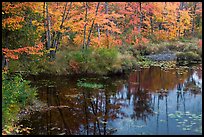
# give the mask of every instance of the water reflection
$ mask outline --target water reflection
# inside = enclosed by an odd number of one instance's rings
[[[105,89],[93,89],[80,87],[76,87],[77,79],[82,79],[79,77],[70,79],[59,77],[53,78],[54,84],[43,85],[41,81],[45,78],[38,78],[38,82],[34,82],[39,88],[39,98],[43,101],[47,103],[47,108],[42,112],[37,112],[28,118],[19,123],[32,128],[31,134],[42,134],[53,135],[57,134],[74,135],[97,135],[120,134],[199,134],[192,131],[184,131],[176,127],[177,125],[175,119],[169,118],[169,114],[179,111],[184,113],[189,112],[199,114],[202,112],[202,99],[201,95],[202,77],[201,73],[202,69],[187,71],[182,74],[177,73],[177,69],[166,71],[164,71],[157,67],[147,69],[143,69],[140,71],[132,72],[126,81],[124,78],[110,78],[106,79],[100,78],[87,78],[88,81],[104,84]],[[192,87],[197,87],[197,93]],[[200,126],[199,124],[194,126]]]

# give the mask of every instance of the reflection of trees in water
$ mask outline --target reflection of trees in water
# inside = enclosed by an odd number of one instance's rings
[[[202,65],[200,65],[199,67],[198,65],[197,74],[199,79],[202,79]]]
[[[201,86],[202,88],[202,83],[203,82],[199,81],[198,71],[194,71],[196,72],[192,72],[194,73],[188,78],[184,84],[184,90],[186,91],[190,91],[193,95],[200,94],[201,94],[201,89],[202,91]]]
[[[79,134],[100,135],[104,135],[113,133],[115,131],[107,126],[108,122],[116,118],[118,113],[119,113],[120,105],[115,103],[111,103],[111,98],[115,98],[114,92],[116,91],[116,87],[112,85],[106,89],[102,90],[95,89],[77,88],[75,84],[63,85],[63,83],[56,81],[56,84],[54,84],[54,87],[45,85],[40,85],[39,89],[39,97],[48,105],[47,109],[42,112],[38,115],[33,115],[31,120],[33,125],[34,129],[31,133],[38,133],[51,135],[63,133],[67,135],[72,134]]]
[[[152,97],[151,93],[150,93],[145,89],[141,86],[142,78],[141,80],[142,75],[141,70],[137,71],[136,70],[136,74],[134,78],[130,83],[129,81],[128,91],[129,97],[132,93],[133,99],[133,106],[134,104],[133,111],[134,109],[132,116],[131,114],[131,118],[139,120],[138,119],[144,120],[146,123],[146,120],[148,117],[153,115],[153,104]],[[134,85],[131,83],[135,83]],[[131,87],[135,86],[134,87],[134,88]]]
[[[146,121],[148,117],[153,115],[153,110],[151,94],[149,94],[145,91],[143,90],[139,90],[133,94],[133,103],[134,107],[133,109],[134,111],[132,115],[131,114],[131,118],[139,120],[138,119],[144,120],[146,123]]]
[[[185,108],[185,92],[183,90],[183,84],[179,83],[177,85],[177,90],[176,94],[177,92],[176,97],[177,105],[176,106],[176,110],[179,111],[180,109],[180,105],[183,104],[184,113],[186,109]]]
[[[141,72],[139,71],[137,71],[137,75],[133,75],[135,76],[129,78],[130,81],[120,89],[118,93],[116,93],[115,103],[116,101],[117,103],[115,104],[118,104],[124,107],[128,107],[129,105],[133,105],[133,114],[130,115],[132,119],[140,119],[146,121],[148,117],[153,115],[153,101],[151,93],[150,93],[146,90],[141,88],[141,77],[140,79]],[[129,115],[124,112],[120,111],[120,115],[122,115],[122,117],[127,117],[125,116]]]
[[[65,132],[65,134],[77,134],[98,135],[104,135],[109,134],[113,131],[111,129],[107,128],[107,122],[111,119],[117,118],[116,117],[116,113],[117,111],[120,107],[116,104],[117,105],[110,104],[110,98],[111,94],[104,90],[98,90],[82,89],[82,93],[76,90],[74,94],[74,92],[67,98],[66,103],[64,102],[60,104],[58,96],[52,91],[52,95],[47,94],[48,107],[52,106],[52,109],[48,109],[46,113],[47,125],[46,124],[47,130],[47,134],[55,134],[51,130],[51,128],[53,128],[52,122],[53,123],[57,124],[57,126],[63,128],[63,132]],[[62,108],[62,104],[66,106]],[[50,101],[52,97],[54,100]],[[56,113],[56,109],[57,111],[59,113]],[[77,94],[77,93],[81,93],[82,94]],[[53,105],[53,101],[55,101],[54,103]],[[47,92],[50,92],[50,88],[49,91]],[[51,89],[54,90],[56,89]]]
[[[168,129],[168,94],[158,94],[158,97],[154,92],[158,87],[152,86],[152,84],[159,84],[159,89],[166,89],[168,84],[172,81],[176,82],[178,90],[180,90],[183,92],[177,92],[177,110],[180,110],[182,108],[179,108],[182,102],[185,111],[185,93],[183,90],[188,82],[195,83],[195,79],[191,77],[187,79],[186,83],[182,83],[187,75],[181,76],[175,77],[177,76],[166,72],[158,71],[158,69],[149,71],[151,70],[146,69],[146,70],[137,72],[132,74],[129,79],[127,84],[121,89],[120,88],[118,93],[112,92],[116,89],[112,89],[113,85],[103,90],[93,89],[88,89],[82,88],[73,90],[71,90],[72,88],[65,87],[61,87],[58,89],[55,87],[44,88],[41,90],[47,90],[47,94],[41,94],[43,100],[47,101],[48,107],[46,113],[42,114],[42,120],[36,123],[36,130],[40,130],[41,133],[47,129],[47,134],[57,134],[63,132],[68,135],[71,134],[102,135],[112,134],[114,131],[107,126],[109,122],[120,116],[123,117],[129,116],[119,108],[123,107],[127,107],[133,104],[133,112],[130,118],[140,120],[147,121],[148,117],[152,116],[154,113],[152,112],[160,109],[160,100],[165,99],[166,105],[166,111],[167,131]],[[59,127],[64,130],[57,131],[51,130],[54,127]],[[159,110],[157,116],[157,122],[159,122]],[[123,81],[116,84],[118,86],[122,85]],[[174,78],[183,79],[179,81]],[[65,97],[65,94],[68,94],[68,97]],[[42,121],[45,123],[42,125]],[[167,78],[165,77],[170,76]]]
[[[66,135],[70,135],[71,134],[70,127],[69,123],[67,123],[65,117],[66,119],[66,113],[62,113],[64,112],[62,108],[58,107],[61,106],[59,96],[59,92],[56,87],[49,87],[48,85],[47,90],[47,99],[48,111],[46,112],[46,116],[47,130],[47,134],[49,135],[53,134],[52,133],[51,129],[53,125],[53,121],[52,117],[55,118],[56,116],[57,115],[52,115],[52,110],[48,108],[51,106],[56,106],[57,112],[59,112],[59,117],[56,118],[60,118],[57,120],[60,120],[62,123],[64,127],[64,130]]]
[[[128,81],[130,87],[130,91],[137,91],[138,87],[138,84],[139,80],[140,80],[140,84],[141,88],[146,89],[152,92],[154,92],[161,89],[174,89],[178,82],[183,83],[190,75],[190,73],[186,72],[181,75],[178,75],[176,69],[172,69],[167,71],[161,70],[161,68],[157,67],[149,67],[151,68],[142,69],[139,74],[138,71],[134,72],[131,73],[129,78]],[[138,80],[136,79],[140,79]]]
[[[188,77],[184,83],[178,83],[176,87],[177,87],[176,98],[176,110],[178,111],[182,111],[182,109],[185,114],[186,110],[186,104],[188,104],[188,102],[186,102],[186,100],[187,96],[192,95],[197,96],[195,95],[203,93],[200,91],[202,90],[200,86],[203,84],[198,82],[200,81],[195,77],[195,76],[199,78],[198,73],[197,71],[191,70],[190,71],[190,76]]]

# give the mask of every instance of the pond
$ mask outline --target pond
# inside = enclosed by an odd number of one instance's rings
[[[30,133],[32,135],[87,135],[139,135],[143,134],[148,135],[202,135],[202,66],[200,65],[192,68],[179,68],[167,70],[162,70],[161,68],[157,67],[144,68],[139,71],[134,71],[127,75],[113,76],[108,77],[82,76],[46,76],[44,75],[38,76],[32,81],[32,85],[38,87],[38,98],[48,106],[45,109],[41,111],[34,112],[21,121],[19,125],[31,128]]]

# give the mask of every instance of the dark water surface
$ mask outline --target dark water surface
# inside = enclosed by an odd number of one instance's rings
[[[166,71],[162,70],[158,67],[153,67],[132,72],[128,75],[123,76],[105,77],[65,77],[42,76],[38,76],[35,81],[32,79],[32,84],[38,87],[39,99],[47,104],[47,108],[40,112],[35,112],[26,119],[20,122],[23,126],[32,128],[29,134],[41,134],[48,135],[69,134],[80,135],[111,134],[115,135],[122,134],[124,135],[151,134],[157,135],[162,134],[166,135],[185,134],[202,134],[202,66],[199,66],[194,69],[185,69],[184,71],[180,71],[180,69],[173,69]],[[104,86],[101,89],[76,86],[79,81],[86,83],[96,83]]]

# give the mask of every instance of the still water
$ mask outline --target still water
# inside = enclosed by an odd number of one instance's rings
[[[71,135],[105,135],[109,134],[114,135],[139,135],[143,134],[150,135],[171,135],[192,134],[197,135],[202,134],[202,66],[199,66],[194,69],[180,69],[162,70],[158,67],[152,67],[132,72],[127,75],[104,77],[97,77],[91,76],[87,77],[81,76],[74,77],[62,76],[57,77],[41,75],[32,80],[32,84],[38,88],[39,99],[48,106],[42,111],[35,112],[20,122],[23,126],[32,128],[29,134],[58,135]],[[91,85],[101,85],[93,87],[90,86],[79,86],[79,82]]]

